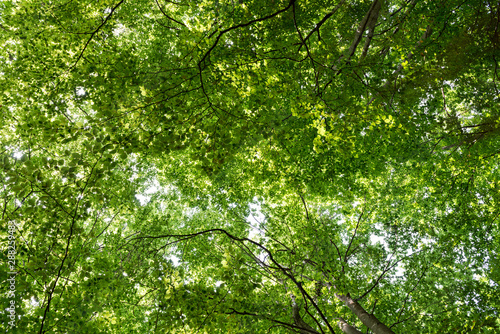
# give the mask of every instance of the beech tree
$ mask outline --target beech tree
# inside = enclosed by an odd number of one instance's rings
[[[422,0],[324,1],[320,0],[224,1],[219,0],[57,1],[18,0],[0,3],[0,101],[2,249],[1,287],[8,288],[8,223],[16,225],[15,322],[9,322],[7,294],[3,300],[1,327],[12,333],[493,333],[500,331],[499,176],[500,128],[498,57],[500,5],[495,1],[464,0],[432,1]]]

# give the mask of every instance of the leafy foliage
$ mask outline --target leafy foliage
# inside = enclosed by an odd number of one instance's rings
[[[461,333],[497,333],[500,329],[499,151],[500,112],[498,86],[499,3],[488,1],[419,1],[413,0],[335,1],[282,0],[220,1],[56,1],[20,0],[0,3],[0,110],[0,166],[2,221],[16,223],[16,326],[11,328],[4,310],[1,326],[15,333]],[[4,267],[1,273],[2,286],[7,286],[8,228],[0,231]]]

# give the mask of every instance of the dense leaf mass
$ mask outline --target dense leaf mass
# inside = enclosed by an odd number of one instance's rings
[[[0,194],[3,295],[0,328],[13,333],[373,333],[500,333],[500,129],[499,86],[500,3],[488,0],[138,0],[7,0],[0,2]]]

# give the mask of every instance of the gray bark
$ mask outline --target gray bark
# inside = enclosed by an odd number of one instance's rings
[[[293,308],[293,316],[296,327],[300,327],[300,333],[303,334],[320,334],[316,330],[307,324],[302,318],[299,313],[299,309],[297,304],[294,303]]]
[[[374,34],[376,23],[377,22],[381,6],[381,1],[376,1],[373,4],[371,12],[370,10],[370,15],[367,21],[366,28],[368,29],[368,33],[360,60],[362,59],[367,55],[370,44]]]
[[[361,322],[376,334],[395,334],[391,329],[377,319],[374,315],[370,314],[356,301],[349,296],[345,295],[336,294],[335,296],[346,305]]]
[[[339,320],[338,324],[343,333],[348,334],[363,334],[363,333],[354,327],[348,324],[343,318],[339,318]]]
[[[355,51],[363,36],[363,33],[368,29],[372,30],[373,29],[378,18],[379,12],[381,5],[381,0],[374,0],[369,10],[361,22],[355,34],[354,40],[349,49],[348,54],[348,58],[352,57]],[[368,41],[368,46],[365,48],[368,49],[370,37]]]

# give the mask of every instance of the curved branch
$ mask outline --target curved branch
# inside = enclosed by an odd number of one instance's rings
[[[98,28],[92,32],[90,37],[87,41],[85,45],[74,64],[70,67],[69,71],[71,71],[77,64],[82,57],[86,49],[93,38],[99,31],[107,22],[110,19],[114,12],[125,0],[121,0],[119,3],[112,8],[109,14]]]
[[[225,235],[231,239],[235,241],[242,242],[248,242],[256,246],[261,249],[268,254],[270,260],[276,265],[277,269],[283,273],[287,277],[291,280],[305,298],[310,301],[326,325],[329,329],[331,333],[335,333],[331,325],[325,315],[314,301],[313,299],[302,286],[301,282],[297,281],[297,280],[290,271],[290,268],[285,267],[280,264],[273,256],[271,251],[264,246],[257,242],[248,238],[240,238],[235,236],[223,229],[216,228],[189,234],[177,234],[154,236],[143,236],[134,238],[129,241],[144,239],[150,239],[173,238],[181,238],[182,240],[189,239],[206,234],[211,233],[220,233]]]
[[[158,7],[161,12],[164,16],[170,20],[175,22],[185,27],[187,26],[185,24],[181,22],[176,20],[170,16],[165,13],[158,1],[159,0],[155,0]]]
[[[332,16],[333,16],[340,7],[344,4],[345,0],[342,0],[333,10],[328,13],[316,24],[315,28],[311,30],[307,36],[302,40],[302,44],[299,47],[298,51],[300,51],[300,50],[305,43],[312,35],[315,31],[318,31],[318,39],[319,37],[319,30],[322,25]]]
[[[270,19],[286,11],[292,7],[296,0],[290,0],[289,4],[285,8],[278,11],[274,13],[261,18],[255,19],[250,21],[246,23],[242,23],[228,28],[220,32],[217,36],[215,41],[199,62],[199,64],[203,63],[217,45],[221,37],[226,33],[233,30],[251,25],[258,22],[264,21],[268,19]]]

